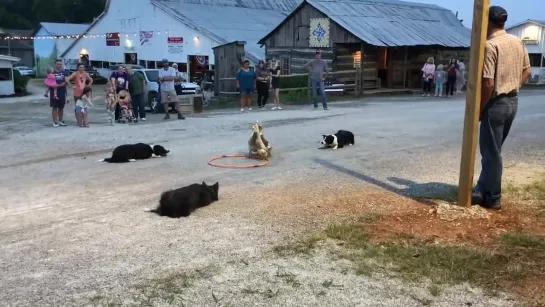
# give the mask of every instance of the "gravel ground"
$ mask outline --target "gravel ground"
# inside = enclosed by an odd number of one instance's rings
[[[159,306],[180,306],[180,302],[168,300],[160,291],[142,292],[142,284],[154,289],[164,287],[172,274],[196,274],[200,276],[184,286],[181,295],[186,306],[419,306],[424,303],[439,306],[509,306],[515,303],[506,296],[490,297],[466,285],[446,288],[437,296],[430,296],[425,285],[412,285],[384,276],[356,276],[343,261],[333,261],[325,250],[311,258],[277,258],[269,250],[287,238],[296,238],[307,231],[321,229],[327,222],[347,214],[351,208],[371,208],[389,210],[399,203],[400,195],[425,194],[455,183],[458,173],[464,103],[462,99],[442,100],[401,97],[332,104],[330,111],[313,111],[306,107],[288,107],[281,111],[267,111],[242,114],[233,111],[211,112],[181,120],[162,121],[162,115],[148,115],[148,122],[131,125],[106,126],[106,115],[101,105],[90,111],[91,129],[75,128],[72,113],[67,118],[68,127],[51,128],[47,105],[43,100],[0,104],[0,140],[3,144],[0,159],[0,270],[0,306],[73,306],[141,303],[155,297]],[[544,163],[545,106],[540,101],[541,91],[529,91],[521,96],[518,118],[505,148],[505,163],[522,162],[530,164]],[[181,220],[161,218],[143,211],[155,205],[161,191],[205,180],[209,183],[220,181],[220,201]],[[256,120],[262,122],[274,149],[271,166],[246,170],[213,168],[205,164],[211,157],[226,153],[244,152],[250,132],[249,125]],[[131,142],[160,143],[172,151],[170,157],[119,165],[96,162],[117,145]],[[356,134],[356,146],[339,150],[317,150],[320,135],[333,132],[346,128]],[[353,196],[342,209],[331,194]]]

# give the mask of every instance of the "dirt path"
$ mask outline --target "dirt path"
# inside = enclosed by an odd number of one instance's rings
[[[99,121],[91,129],[20,127],[4,137],[0,163],[0,270],[0,306],[147,306],[223,306],[423,306],[512,306],[515,302],[504,294],[493,297],[467,285],[446,287],[437,296],[430,293],[428,284],[413,284],[378,274],[367,276],[357,275],[348,261],[334,257],[324,250],[311,257],[282,257],[271,252],[274,247],[308,232],[323,230],[330,222],[372,210],[385,212],[404,206],[411,195],[420,195],[446,189],[456,181],[460,139],[459,132],[462,102],[453,101],[451,105],[419,104],[411,103],[332,107],[330,113],[293,108],[278,112],[220,115],[183,121],[154,122],[138,126],[105,126]],[[181,220],[160,218],[144,211],[156,204],[158,196],[163,190],[205,180],[210,183],[220,181],[220,201]],[[219,169],[206,166],[206,160],[217,154],[244,151],[249,132],[248,124],[257,119],[264,124],[266,134],[275,148],[275,157],[270,167],[248,170]],[[542,118],[533,117],[539,104],[528,103],[520,110],[521,123],[506,151],[506,161],[542,163],[545,143],[534,135],[544,130]],[[121,143],[137,141],[161,143],[173,152],[169,158],[117,165],[96,162],[112,148]],[[357,147],[336,151],[317,151],[317,136],[342,127],[358,132]],[[432,118],[443,117],[442,126],[436,128]]]

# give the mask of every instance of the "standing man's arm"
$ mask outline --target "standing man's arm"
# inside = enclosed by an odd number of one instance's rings
[[[524,51],[523,70],[521,78],[521,88],[523,85],[528,79],[531,75],[531,67],[528,53],[525,47],[523,46]]]
[[[328,69],[327,64],[324,59],[324,80],[327,78],[328,74]]]
[[[127,74],[126,73],[126,77],[125,81],[126,80],[125,84],[125,88],[128,92],[129,90],[129,83],[130,83],[129,79],[129,75]]]
[[[480,105],[480,117],[482,116],[482,112],[488,102],[492,96],[494,90],[495,84],[495,80],[497,57],[497,50],[494,46],[487,42],[485,48],[485,55],[483,71],[482,89]]]
[[[312,70],[311,66],[312,60],[310,61],[304,65],[304,67],[310,74],[312,71]]]

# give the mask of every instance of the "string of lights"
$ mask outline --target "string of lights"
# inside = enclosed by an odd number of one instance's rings
[[[8,40],[28,40],[51,39],[77,39],[81,37],[84,38],[111,38],[113,39],[125,37],[136,37],[140,35],[147,35],[151,34],[164,35],[168,35],[170,31],[153,31],[149,31],[129,32],[115,32],[103,34],[91,34],[69,35],[52,35],[30,36],[9,36],[1,37],[1,39]]]

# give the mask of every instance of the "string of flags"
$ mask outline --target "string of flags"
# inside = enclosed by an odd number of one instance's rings
[[[0,38],[6,40],[27,40],[50,39],[77,39],[81,37],[84,38],[110,38],[114,39],[118,38],[136,36],[142,35],[142,33],[155,33],[158,35],[165,34],[163,35],[168,35],[170,31],[153,31],[149,31],[131,32],[115,32],[103,34],[91,34],[69,35],[54,35],[32,36],[7,36]]]

